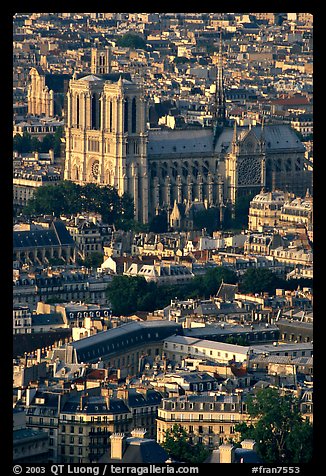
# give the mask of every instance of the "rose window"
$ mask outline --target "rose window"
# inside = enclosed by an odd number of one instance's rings
[[[92,174],[95,180],[96,178],[97,180],[99,173],[99,162],[97,161],[92,164],[92,169],[91,167]]]
[[[247,157],[238,162],[238,185],[259,185],[261,182],[261,160],[256,157]]]

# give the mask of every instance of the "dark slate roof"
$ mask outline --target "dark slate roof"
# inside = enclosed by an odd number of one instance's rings
[[[51,313],[47,314],[33,314],[32,317],[32,324],[33,326],[48,325],[64,325],[64,321],[62,315],[58,313]]]
[[[99,396],[94,397],[90,396],[83,399],[83,407],[84,408],[80,409],[80,398],[73,398],[66,402],[62,410],[63,413],[74,413],[77,411],[82,412],[88,414],[104,414],[106,413],[111,414],[130,413],[130,411],[122,399],[112,398],[106,399],[105,397]]]
[[[24,440],[38,440],[48,438],[48,434],[46,432],[38,430],[34,430],[29,428],[25,428],[25,429],[14,430],[13,433],[13,442],[14,444],[20,442]]]
[[[156,405],[160,403],[162,399],[162,395],[159,392],[155,391],[148,391],[146,397],[142,394],[137,392],[138,393],[129,393],[128,396],[128,405],[131,407],[135,407],[139,406],[141,407],[147,405]]]
[[[72,74],[45,74],[45,85],[48,86],[49,90],[53,90],[53,91],[58,93],[62,93],[66,90],[68,85],[68,81],[72,78]]]
[[[181,325],[171,321],[159,321],[132,322],[120,325],[116,328],[110,329],[71,343],[70,345],[75,349],[77,356],[78,362],[87,362],[96,361],[101,357],[119,352],[124,348],[126,349],[138,346],[143,342],[145,346],[147,342],[159,342],[168,337],[175,334],[181,333],[182,329]]]
[[[59,220],[54,220],[51,225],[49,229],[39,229],[27,231],[13,231],[13,248],[25,248],[42,247],[53,246],[68,245],[75,246],[75,242],[67,230],[63,222]]]
[[[59,246],[60,244],[58,239],[53,230],[44,229],[44,230],[18,231],[13,232],[13,249],[22,248],[44,247],[51,246]]]
[[[60,220],[55,220],[52,222],[52,226],[51,226],[56,234],[61,245],[74,245],[74,241],[72,237],[69,233],[64,223]]]
[[[222,301],[233,301],[235,297],[235,293],[238,292],[238,288],[237,284],[229,284],[222,282],[218,291],[216,295],[217,298],[220,298],[224,300]]]
[[[169,156],[176,154],[193,152],[194,153],[227,153],[231,152],[231,147],[234,131],[233,127],[226,126],[221,131],[216,141],[215,150],[213,148],[213,132],[211,128],[203,128],[196,130],[171,130],[149,131],[149,138],[148,149],[149,155],[153,155],[157,154]],[[267,153],[276,153],[285,150],[290,150],[303,153],[306,149],[298,137],[288,125],[284,124],[279,124],[275,125],[264,125],[264,136]],[[237,136],[240,140],[250,133],[248,127],[237,127]],[[261,138],[261,125],[253,126],[251,131],[257,138]]]
[[[99,462],[102,463],[110,462],[115,463],[146,463],[163,464],[169,458],[168,454],[155,440],[151,439],[141,438],[136,438],[132,437],[126,439],[127,447],[125,451],[121,460],[116,459],[112,459],[106,455],[101,458]]]

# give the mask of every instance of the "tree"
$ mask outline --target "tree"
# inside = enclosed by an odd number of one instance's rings
[[[112,281],[108,287],[107,291],[107,295],[112,307],[113,313],[119,315],[129,315],[138,310],[142,310],[141,296],[146,295],[148,288],[145,278],[141,277],[132,277],[121,275],[113,277]],[[145,302],[145,307],[148,307],[148,296]]]
[[[55,132],[54,135],[54,154],[56,157],[60,157],[61,153],[61,138],[63,137],[64,129],[62,126],[58,126],[60,127],[57,127]]]
[[[312,425],[306,421],[303,421],[299,408],[298,400],[292,395],[280,395],[278,389],[274,388],[267,388],[258,391],[255,396],[248,397],[248,412],[253,421],[250,425],[243,423],[235,426],[235,431],[240,431],[242,439],[251,438],[255,440],[257,444],[257,451],[260,455],[265,463],[298,464],[311,461],[312,455]]]
[[[94,252],[87,256],[84,261],[84,265],[88,268],[96,268],[100,267],[103,262],[103,253],[99,252]]]
[[[132,198],[127,193],[120,197],[116,189],[110,186],[101,187],[96,184],[92,183],[84,185],[80,185],[70,181],[63,181],[56,185],[50,184],[38,188],[28,203],[24,210],[27,215],[52,214],[57,217],[61,215],[71,215],[83,212],[92,212],[101,214],[103,221],[110,224],[115,223],[124,223],[124,221],[132,220],[134,215]]]
[[[195,213],[194,218],[194,228],[200,230],[205,228],[210,235],[214,231],[218,229],[220,225],[219,212],[217,208],[210,208],[207,210],[202,210]]]
[[[140,36],[136,34],[132,33],[126,33],[126,34],[118,38],[116,42],[116,45],[122,47],[128,47],[132,49],[146,49],[146,43],[144,39]]]
[[[158,233],[163,233],[167,232],[168,228],[167,215],[165,211],[155,216],[154,216],[150,223],[149,228],[151,232]]]
[[[274,273],[270,269],[248,268],[243,275],[240,287],[243,292],[248,293],[256,293],[267,292],[271,294],[275,294],[276,288],[282,287],[283,281]]]
[[[188,285],[189,292],[191,293],[192,297],[203,297],[207,298],[211,296],[216,294],[223,280],[223,281],[228,283],[233,284],[237,282],[237,277],[235,273],[231,270],[226,267],[221,266],[210,269],[202,276],[195,277],[193,281]]]
[[[201,443],[191,444],[188,436],[184,428],[180,425],[174,424],[172,428],[167,430],[164,432],[165,440],[162,445],[172,459],[174,459],[180,462],[198,464],[203,463],[209,454],[209,450]]]

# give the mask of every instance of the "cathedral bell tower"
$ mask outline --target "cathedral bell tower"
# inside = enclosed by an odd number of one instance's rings
[[[126,192],[133,197],[135,209],[135,219],[144,223],[148,222],[147,135],[146,130],[145,103],[142,87],[138,84],[113,74],[110,79],[93,75],[89,75],[79,79],[74,79],[69,82],[66,133],[66,157],[64,179],[82,183],[94,183],[116,187],[120,196]]]

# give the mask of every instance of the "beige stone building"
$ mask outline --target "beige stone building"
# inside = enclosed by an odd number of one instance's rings
[[[40,66],[31,68],[29,75],[29,81],[27,93],[28,107],[28,114],[38,116],[53,117],[57,115],[62,116],[64,109],[65,95],[67,90],[68,82],[71,77],[69,74],[54,74],[45,72]]]
[[[263,190],[254,197],[250,204],[248,219],[248,229],[251,231],[257,231],[262,232],[266,228],[288,227],[296,225],[309,228],[313,225],[313,198],[308,189],[304,197],[297,197],[293,194],[290,194],[279,190],[268,192]]]
[[[249,420],[246,404],[240,393],[238,394],[222,395],[214,394],[202,396],[194,395],[175,397],[163,399],[158,411],[157,424],[157,442],[162,443],[165,438],[164,432],[177,424],[181,425],[186,431],[194,444],[200,442],[211,449],[216,448],[221,445],[230,438],[236,440],[239,436],[235,431],[235,425]]]

